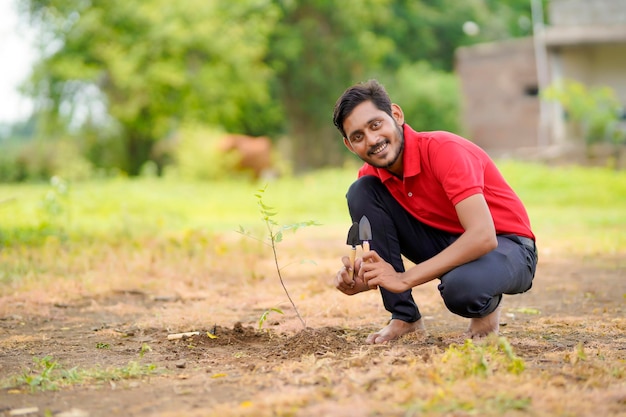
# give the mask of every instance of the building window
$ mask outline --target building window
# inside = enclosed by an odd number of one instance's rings
[[[526,86],[524,90],[525,95],[531,97],[537,97],[539,93],[539,89],[538,86],[534,85],[532,86]]]

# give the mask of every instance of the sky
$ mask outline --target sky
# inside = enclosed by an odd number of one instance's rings
[[[0,0],[0,120],[0,124],[11,123],[21,120],[28,116],[32,108],[31,101],[22,96],[17,89],[19,85],[29,74],[35,58],[35,51],[32,45],[32,35],[28,33],[24,24],[19,24],[18,16],[16,12],[15,0]]]

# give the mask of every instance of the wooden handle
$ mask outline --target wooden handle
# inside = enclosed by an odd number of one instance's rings
[[[352,267],[351,278],[354,279],[354,275],[355,271],[354,272],[355,264],[356,252],[356,248],[352,248],[349,255],[350,259],[350,266]]]
[[[364,252],[368,252],[370,249],[369,241],[364,241],[363,244],[363,248]],[[377,289],[378,287],[379,286],[376,286],[372,287],[369,288],[373,289]]]

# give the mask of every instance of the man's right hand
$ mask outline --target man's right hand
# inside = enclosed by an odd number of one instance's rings
[[[337,273],[335,280],[335,285],[338,290],[347,295],[353,295],[370,289],[362,277],[359,276],[360,266],[362,261],[361,257],[355,260],[354,271],[354,280],[352,277],[352,265],[350,265],[350,260],[348,256],[341,257],[344,265]]]

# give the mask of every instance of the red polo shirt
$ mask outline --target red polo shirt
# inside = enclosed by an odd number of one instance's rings
[[[492,216],[497,234],[514,234],[534,239],[528,215],[521,201],[505,180],[491,159],[484,150],[468,140],[452,133],[442,131],[426,132],[416,132],[405,123],[404,128],[405,142],[403,156],[404,178],[400,179],[385,169],[376,168],[366,163],[359,171],[359,177],[366,175],[373,175],[381,179],[394,197],[409,213],[422,222],[435,228],[454,234],[462,234],[464,230],[458,219],[454,206],[465,198],[480,193],[484,195]]]

